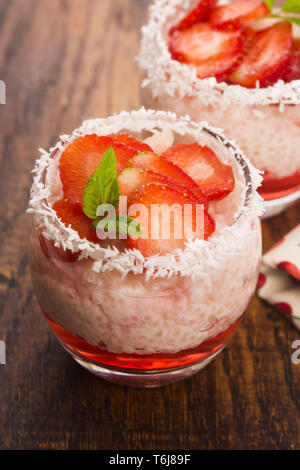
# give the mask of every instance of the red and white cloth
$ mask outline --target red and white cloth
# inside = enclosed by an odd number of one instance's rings
[[[258,293],[259,297],[273,305],[300,330],[300,224],[278,242],[263,256],[258,283]]]

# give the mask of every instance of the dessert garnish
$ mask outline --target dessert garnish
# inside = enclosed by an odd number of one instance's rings
[[[273,12],[273,0],[239,0],[225,5],[215,6],[210,2],[202,0],[194,10],[197,14],[188,13],[186,17],[170,29],[170,39],[169,48],[173,59],[196,68],[197,77],[202,79],[214,76],[218,82],[224,81],[249,88],[254,88],[258,85],[263,88],[274,84],[280,79],[286,82],[293,80],[300,79],[300,54],[299,39],[293,38],[292,23],[300,25],[300,17],[288,16]],[[300,13],[299,1],[287,0],[282,7],[283,13],[291,12]],[[259,22],[262,18],[274,18],[279,20],[275,23],[261,30],[254,28],[253,21]]]
[[[62,184],[63,198],[54,203],[53,208],[63,223],[77,231],[81,238],[100,244],[107,238],[126,240],[125,248],[139,249],[145,257],[169,253],[176,249],[184,249],[187,241],[196,238],[207,240],[215,230],[215,220],[209,212],[209,202],[223,198],[233,191],[235,183],[232,168],[222,163],[210,148],[196,144],[182,144],[169,147],[161,155],[154,152],[148,144],[139,141],[128,134],[121,134],[102,136],[92,134],[76,138],[63,150],[58,166]],[[165,226],[162,213],[157,213],[157,206],[165,206],[176,210],[173,218],[169,216],[170,235],[164,233]],[[126,210],[121,210],[120,197],[126,197]],[[182,231],[178,234],[175,226],[178,221]],[[201,208],[202,225],[197,225]],[[189,215],[184,211],[189,206]],[[179,217],[175,224],[175,215]]]
[[[83,211],[86,216],[93,220],[90,230],[96,229],[122,234],[141,232],[139,224],[134,224],[134,219],[125,214],[119,214],[116,218],[116,213],[110,214],[110,205],[115,209],[119,209],[120,195],[120,190],[117,173],[117,158],[112,146],[103,154],[98,166],[90,178],[84,191],[83,200]],[[97,212],[102,205],[102,215]]]

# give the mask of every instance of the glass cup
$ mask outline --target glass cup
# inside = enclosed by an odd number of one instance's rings
[[[213,78],[201,80],[197,78],[194,68],[173,60],[168,49],[169,31],[197,2],[192,0],[188,0],[184,3],[180,0],[154,0],[151,10],[149,22],[142,30],[141,48],[138,60],[143,75],[142,92],[142,100],[144,105],[152,109],[163,109],[173,111],[180,115],[190,115],[193,120],[198,121],[204,120],[225,131],[226,135],[236,141],[255,167],[265,172],[263,182],[259,192],[265,200],[264,218],[276,215],[297,201],[300,197],[300,80],[284,84],[282,81],[265,89],[252,89],[218,82]],[[259,29],[265,28],[277,20],[271,19],[258,20],[251,23],[254,28]],[[300,27],[293,24],[293,35],[300,38]]]
[[[57,164],[63,148],[72,138],[58,145],[48,153],[44,153],[38,162],[31,194],[30,211],[32,221],[29,248],[31,274],[35,292],[42,311],[50,327],[61,344],[79,364],[100,377],[119,384],[142,387],[153,387],[181,380],[200,370],[219,354],[240,324],[256,286],[261,255],[261,231],[259,219],[263,205],[256,191],[260,176],[235,145],[227,141],[222,134],[202,123],[195,123],[170,113],[141,110],[104,119],[88,121],[78,130],[74,131],[74,136],[95,133],[102,135],[127,131],[141,140],[153,135],[169,136],[172,131],[175,144],[196,141],[212,148],[220,159],[231,164],[235,175],[236,183],[233,193],[225,199],[211,204],[211,211],[217,222],[216,234],[208,241],[198,240],[190,243],[182,253],[149,258],[108,248],[97,248],[87,240],[82,240],[62,224],[51,209],[51,202],[58,185],[57,178],[49,178]]]

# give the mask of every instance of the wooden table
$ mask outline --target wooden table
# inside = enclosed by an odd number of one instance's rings
[[[49,330],[40,312],[33,293],[28,269],[27,248],[28,217],[25,213],[32,178],[30,173],[37,155],[37,147],[47,148],[55,143],[59,134],[69,132],[87,118],[105,116],[114,112],[140,107],[139,76],[133,59],[138,50],[140,26],[145,22],[148,0],[0,0],[0,78],[7,84],[7,105],[0,105],[1,138],[0,143],[0,241],[0,338],[7,343],[7,365],[0,365],[0,447],[12,449],[188,449],[293,449],[300,448],[300,367],[291,363],[291,344],[300,334],[271,307],[254,298],[244,322],[226,350],[208,367],[190,379],[164,388],[148,390],[122,388],[102,381],[80,368],[61,348]],[[284,214],[263,223],[264,243],[265,250],[299,222],[299,204]]]

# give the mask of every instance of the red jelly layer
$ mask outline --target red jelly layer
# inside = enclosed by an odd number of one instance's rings
[[[72,351],[86,359],[100,365],[110,366],[123,369],[146,370],[159,370],[179,367],[203,360],[210,356],[222,348],[229,339],[235,332],[242,320],[244,315],[243,315],[228,328],[214,337],[202,343],[197,347],[172,354],[162,353],[141,355],[133,354],[115,354],[95,346],[90,345],[83,339],[71,334],[52,320],[45,312],[43,308],[42,309],[48,323],[53,331],[60,341]]]
[[[271,172],[269,172],[264,175],[262,186],[258,190],[259,194],[266,200],[271,200],[286,196],[300,189],[300,173],[298,172],[284,178],[274,178]]]

